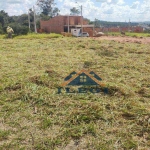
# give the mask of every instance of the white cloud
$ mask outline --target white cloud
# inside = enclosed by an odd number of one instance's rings
[[[114,21],[123,21],[131,19],[131,21],[142,21],[150,20],[150,18],[148,12],[150,12],[150,7],[147,6],[150,6],[150,0],[146,1],[146,0],[142,3],[139,2],[141,1],[135,1],[131,4],[133,5],[126,5],[128,4],[123,1],[125,0],[96,0],[97,4],[100,2],[99,5],[96,6],[93,0],[86,0],[83,4],[82,1],[83,0],[78,0],[78,4],[80,5],[82,4],[83,6],[83,16],[90,19],[90,20],[94,20],[96,18],[101,20]],[[62,14],[71,12],[70,11],[70,8],[77,6],[78,5],[73,2],[75,1],[64,0],[64,3],[61,8],[61,12]],[[141,15],[144,14],[144,16]]]
[[[138,9],[138,8],[140,4],[139,0],[138,2],[137,0],[136,3],[135,1],[131,7],[133,9]]]
[[[105,3],[103,2],[110,4],[117,4],[121,5],[125,3],[124,0],[97,0],[95,1],[100,2]]]
[[[94,2],[90,0],[86,0],[86,2],[82,3],[80,0],[80,4],[78,0],[78,5],[83,5],[83,16],[92,20],[94,20],[96,18],[102,20],[108,20],[112,21],[117,20],[123,21],[124,20],[120,20],[123,18],[120,13],[121,10],[122,12],[122,7],[125,7],[121,5],[125,2],[122,0],[108,0],[104,2],[103,0],[99,0],[102,2],[100,6],[95,6]],[[69,9],[66,11],[65,12],[69,13],[70,9],[71,8],[75,6],[77,6],[77,4],[72,1],[66,0],[64,0],[64,4],[61,9],[61,12],[64,12],[64,8]],[[120,18],[117,17],[119,16]],[[121,15],[118,15],[119,14]]]
[[[125,4],[125,0],[56,0],[58,1],[54,1],[58,4],[60,11],[61,9],[60,13],[64,15],[66,14],[70,14],[70,9],[73,7],[77,7],[78,9],[82,8],[80,7],[82,4],[83,8],[83,16],[90,19],[90,20],[94,20],[96,18],[101,20],[112,21],[123,21],[131,19],[131,21],[143,21],[150,20],[149,14],[150,10],[150,0],[143,0],[142,2],[138,0],[131,0],[132,4],[130,5],[126,2]],[[28,9],[33,7],[33,5],[35,5],[37,0],[4,0],[6,1],[1,0],[0,3],[0,9],[5,11],[6,12],[10,15],[19,15],[23,13],[27,13]]]
[[[12,4],[22,3],[22,0],[6,0],[7,3]]]
[[[20,15],[24,13],[27,13],[28,9],[32,7],[34,6],[32,5],[35,5],[37,0],[31,0],[33,1],[29,0],[23,0],[25,1],[19,0],[5,0],[7,1],[3,1],[1,2],[0,0],[0,9],[3,10],[9,14],[10,16],[15,15]]]
[[[105,11],[103,12],[106,14],[113,14],[114,13],[114,9],[112,8],[110,8]]]
[[[119,0],[117,4],[120,5],[121,5],[125,4],[124,0]]]

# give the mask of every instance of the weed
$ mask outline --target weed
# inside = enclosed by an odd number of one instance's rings
[[[85,45],[78,45],[78,48],[85,48]]]
[[[9,131],[1,130],[0,131],[0,141],[8,139],[8,137],[10,133]]]
[[[129,139],[127,140],[123,143],[123,148],[126,149],[137,149],[138,146],[137,143]]]
[[[52,123],[51,119],[47,118],[43,118],[41,121],[41,128],[44,129],[45,129],[51,126],[52,124]]]
[[[85,61],[84,64],[84,68],[90,68],[91,67],[93,63],[89,61]]]

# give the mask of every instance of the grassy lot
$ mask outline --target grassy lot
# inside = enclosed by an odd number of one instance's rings
[[[150,146],[150,57],[150,48],[148,44],[130,43],[120,43],[113,41],[101,41],[88,38],[64,38],[60,36],[57,38],[32,38],[20,39],[16,38],[12,40],[4,39],[0,39],[0,118],[0,150],[71,150],[78,150],[138,150],[148,150]],[[57,94],[57,87],[62,83],[64,78],[72,71],[79,71],[84,68],[95,71],[103,80],[103,82],[107,85],[109,92],[108,96],[102,93],[96,94],[89,93],[81,94]]]
[[[150,37],[150,33],[139,33],[129,32],[125,32],[125,35],[131,37]],[[122,34],[119,32],[109,32],[108,35],[119,36]]]
[[[51,38],[55,38],[62,37],[62,35],[53,33],[49,34],[44,34],[46,33],[42,34],[29,33],[28,35],[20,35],[18,36],[14,34],[12,35],[14,39],[41,39],[46,38],[50,39]],[[0,39],[7,39],[7,34],[3,35],[0,35]]]

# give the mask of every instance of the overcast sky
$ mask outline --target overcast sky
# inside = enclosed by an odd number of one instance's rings
[[[128,22],[130,17],[131,22],[136,21],[150,21],[150,0],[55,0],[56,5],[60,10],[60,14],[64,15],[69,14],[70,10],[70,8],[75,7],[80,8],[79,6],[83,5],[83,15],[85,18],[89,18],[90,20],[94,20],[95,18],[100,20],[111,21],[126,21]],[[19,15],[25,13],[27,13],[28,9],[35,5],[37,0],[0,0],[0,10],[4,10],[6,12],[11,16],[12,15]]]

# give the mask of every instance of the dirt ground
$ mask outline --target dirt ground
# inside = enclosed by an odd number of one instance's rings
[[[110,40],[117,41],[123,43],[129,42],[132,43],[147,44],[149,44],[150,42],[150,37],[134,37],[120,36],[102,36],[100,37],[92,37],[93,39],[100,40]]]

